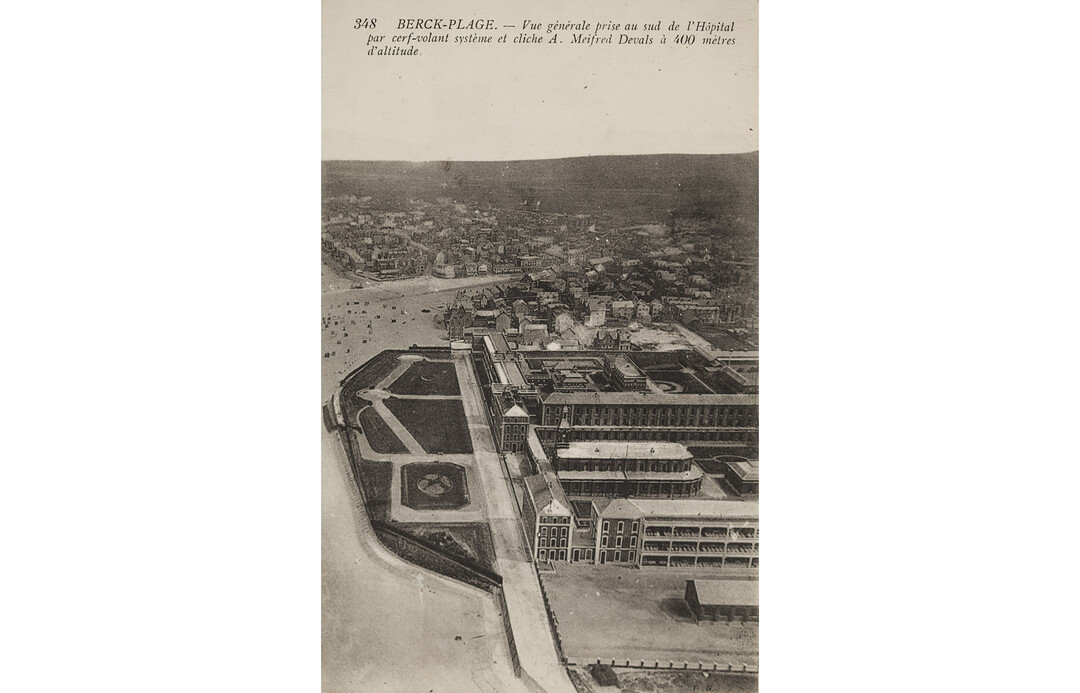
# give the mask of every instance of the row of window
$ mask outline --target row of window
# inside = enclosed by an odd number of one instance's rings
[[[541,516],[538,521],[542,524],[570,524],[570,517],[566,516]]]
[[[551,527],[551,536],[568,536],[568,527],[564,526],[559,527]],[[540,536],[548,536],[549,526],[540,526]]]
[[[585,425],[706,426],[758,426],[756,407],[694,406],[611,406],[575,405],[569,419],[573,425]],[[561,412],[553,407],[546,407],[544,420],[547,425],[556,425],[561,418]]]
[[[538,560],[566,560],[566,556],[567,552],[566,549],[552,549],[549,551],[545,549],[540,549],[538,552]]]
[[[701,441],[757,442],[757,431],[733,430],[677,429],[647,430],[643,429],[605,429],[599,430],[577,429],[568,429],[568,441],[617,440],[654,440],[674,442]],[[550,441],[555,439],[556,429],[550,428],[537,430],[541,440]]]
[[[621,534],[624,532],[625,522],[623,521],[618,521],[616,527],[616,533]],[[602,533],[609,533],[611,522],[606,520],[602,524]],[[635,520],[631,524],[631,534],[637,534],[638,532],[639,522]]]
[[[669,482],[643,481],[617,481],[565,480],[561,482],[565,492],[572,495],[605,496],[689,496],[701,489],[701,478],[688,481]]]
[[[630,537],[626,537],[621,535],[616,537],[614,545],[615,548],[624,548],[624,544],[626,548],[635,548],[637,545],[637,535],[633,535]],[[601,547],[609,547],[610,545],[608,535],[603,535],[601,539]]]
[[[664,461],[648,460],[609,460],[605,459],[589,460],[569,460],[557,459],[558,470],[575,471],[604,471],[657,472],[684,472],[691,469],[691,462],[687,460],[670,460]]]

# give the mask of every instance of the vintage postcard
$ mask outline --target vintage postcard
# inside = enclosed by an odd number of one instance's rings
[[[758,208],[757,1],[688,2],[360,3],[323,1],[322,301],[323,691],[755,691],[759,669]]]

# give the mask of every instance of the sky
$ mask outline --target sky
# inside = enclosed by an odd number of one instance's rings
[[[323,0],[323,158],[353,160],[506,160],[618,154],[715,154],[758,150],[757,0],[590,3],[587,10],[572,2],[470,2],[471,12],[424,0],[402,2]],[[368,34],[385,35],[379,46],[405,46],[392,40],[401,18],[492,19],[498,28],[491,36],[507,35],[507,44],[419,44],[420,56],[369,55]],[[547,23],[558,22],[662,23],[661,31],[649,32],[653,45],[570,45],[570,31],[556,31],[564,44],[548,45]],[[672,39],[686,31],[666,31],[672,21],[735,22],[735,31],[715,36],[735,37],[735,45],[703,45],[701,33],[694,45],[675,44]],[[541,23],[544,43],[523,45],[512,43],[527,18]],[[354,29],[357,18],[378,20],[376,30]],[[599,35],[626,33],[639,38],[644,32],[601,31]]]

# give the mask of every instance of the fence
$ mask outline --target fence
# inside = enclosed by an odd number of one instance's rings
[[[519,656],[510,620],[509,610],[502,587],[499,585],[494,587],[492,591],[495,597],[498,610],[499,610],[504,632],[506,633],[511,660],[515,677],[521,678],[521,668]]]
[[[609,666],[613,668],[626,668],[656,670],[682,670],[727,673],[759,674],[759,666],[745,663],[709,663],[667,660],[638,660],[598,658],[594,659],[568,659],[564,660],[567,665],[582,666],[593,664]]]
[[[538,580],[547,616],[549,627],[552,634],[556,650],[559,660],[564,663],[568,663],[563,651],[561,640],[558,633],[558,620],[550,604],[542,578],[538,574]]]
[[[411,562],[462,582],[490,591],[502,584],[501,576],[471,562],[452,555],[421,539],[380,521],[371,520],[372,526],[381,543],[396,554]]]

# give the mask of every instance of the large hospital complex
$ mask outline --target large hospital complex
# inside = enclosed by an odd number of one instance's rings
[[[472,347],[500,453],[524,456],[532,474],[526,478],[522,509],[524,528],[534,560],[709,569],[753,575],[758,567],[757,445],[758,435],[757,354],[733,354],[720,361],[690,349],[670,351],[552,351],[515,349],[500,332],[473,335]]]

